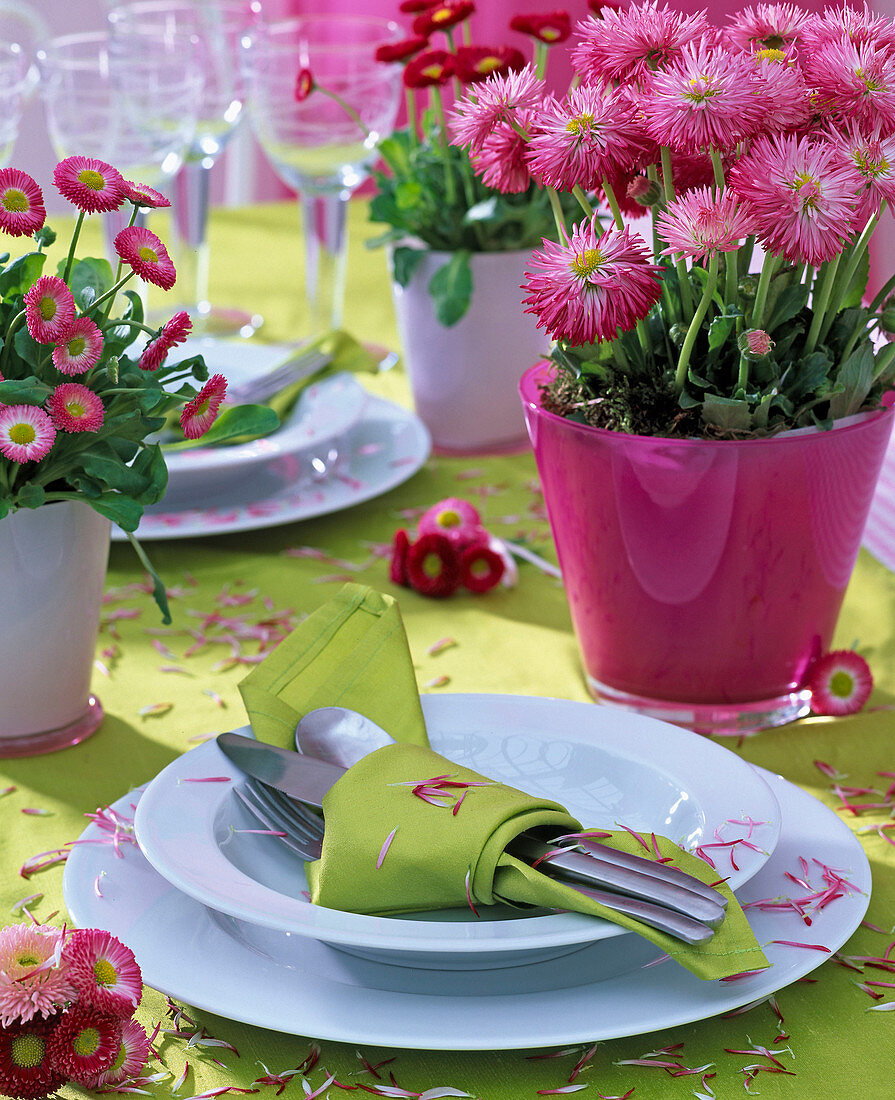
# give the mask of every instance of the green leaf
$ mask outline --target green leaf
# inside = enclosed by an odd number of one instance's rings
[[[764,326],[767,333],[772,333],[776,328],[795,317],[807,304],[809,289],[803,284],[794,284],[784,289],[776,300],[771,316]]]
[[[112,448],[97,444],[89,451],[83,454],[81,463],[84,473],[116,491],[138,499],[150,486],[149,474],[137,468],[136,464],[126,465]]]
[[[866,291],[870,268],[869,250],[864,249],[851,280],[843,295],[839,309],[854,308],[860,306]]]
[[[17,404],[42,405],[52,392],[52,388],[33,376],[18,380],[6,380],[0,381],[0,404]]]
[[[24,294],[41,275],[47,257],[42,253],[33,252],[19,257],[7,266],[0,275],[0,297],[7,299],[19,294]]]
[[[32,509],[38,508],[45,503],[46,495],[43,486],[32,482],[27,482],[17,494],[17,501],[20,506],[25,508]]]
[[[399,247],[394,250],[392,257],[394,279],[400,287],[407,287],[414,273],[427,253],[423,250],[404,247]]]
[[[223,443],[245,436],[255,438],[268,435],[280,425],[279,417],[271,407],[259,405],[240,405],[225,408],[220,414],[207,432],[197,440],[186,439],[165,446],[165,450],[184,450],[192,447]]]
[[[40,344],[33,339],[26,328],[22,327],[15,332],[13,339],[13,346],[16,352],[26,365],[36,370],[48,356],[50,349],[46,345]]]
[[[860,410],[864,403],[872,386],[875,362],[872,349],[867,345],[852,353],[836,374],[836,382],[843,386],[843,391],[833,396],[830,401],[830,415],[835,419],[850,415]]]
[[[706,396],[702,409],[702,417],[703,421],[725,431],[742,431],[751,429],[751,412],[746,401],[722,397],[710,394]]]
[[[170,624],[171,616],[167,596],[166,588],[159,575],[137,539],[130,528],[125,528],[127,536],[141,563],[153,580],[153,596],[162,614],[163,624]]]
[[[710,323],[708,333],[708,341],[710,350],[714,350],[718,348],[726,342],[729,336],[736,319],[730,316],[718,316]]]
[[[469,251],[461,250],[454,254],[448,262],[438,269],[429,281],[428,288],[433,299],[437,320],[446,327],[450,327],[458,322],[468,310],[472,292],[472,275],[469,262]]]
[[[145,488],[140,494],[135,496],[139,503],[145,506],[156,503],[161,500],[167,487],[168,473],[161,447],[156,444],[145,446],[140,450],[132,464],[131,469],[139,476],[144,479],[146,484]]]
[[[99,497],[87,500],[91,507],[100,514],[107,517],[127,532],[135,531],[143,514],[143,509],[141,505],[131,498],[123,494],[115,492],[104,492]]]
[[[98,258],[86,258],[74,263],[70,275],[69,284],[73,295],[81,310],[86,312],[100,296],[110,289],[113,284],[113,274],[111,266],[107,260]]]

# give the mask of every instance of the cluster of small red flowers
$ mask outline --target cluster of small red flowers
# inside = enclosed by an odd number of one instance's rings
[[[132,1017],[142,995],[142,975],[131,951],[108,932],[91,929],[64,931],[46,925],[19,925],[0,928],[0,1094],[20,1100],[39,1100],[69,1082],[92,1089],[121,1086],[139,1074],[149,1057],[150,1042],[141,1025]]]
[[[409,587],[426,596],[441,598],[449,596],[462,587],[474,593],[484,593],[513,576],[512,560],[500,542],[488,533],[476,508],[467,501],[456,498],[447,498],[428,509],[419,520],[414,541],[402,527],[394,536],[390,566],[390,578],[394,583]]]
[[[377,60],[388,63],[406,62],[403,81],[408,88],[421,88],[446,84],[454,76],[463,84],[473,84],[483,81],[493,74],[504,74],[522,69],[526,63],[524,55],[517,47],[506,45],[495,47],[472,45],[453,46],[451,31],[474,14],[475,6],[470,0],[404,0],[398,5],[401,13],[413,15],[412,33],[400,41],[380,47],[376,54]],[[517,15],[509,22],[510,29],[527,35],[536,41],[549,46],[563,41],[571,35],[570,17],[566,11],[554,11],[539,15]],[[446,35],[448,49],[433,46],[431,38],[437,31]]]

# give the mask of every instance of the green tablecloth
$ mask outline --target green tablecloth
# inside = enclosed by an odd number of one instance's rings
[[[186,656],[197,613],[232,615],[270,639],[325,601],[348,578],[398,595],[422,692],[503,692],[587,700],[563,590],[556,580],[524,564],[518,588],[436,602],[390,585],[386,562],[375,552],[403,522],[402,513],[453,494],[471,497],[495,531],[527,536],[549,559],[553,554],[531,455],[483,459],[433,459],[405,485],[369,503],[322,519],[252,533],[149,545],[155,564],[175,591],[173,634],[160,634],[158,614],[149,598],[122,587],[140,579],[137,561],[127,546],[113,547],[108,580],[110,593],[95,685],[108,714],[101,731],[81,746],[45,757],[0,762],[0,788],[17,788],[0,799],[0,858],[4,920],[18,919],[9,910],[25,894],[45,895],[32,909],[39,920],[61,907],[62,867],[55,866],[26,881],[17,872],[24,859],[74,839],[86,825],[85,815],[148,780],[199,737],[241,725],[246,720],[236,685],[248,669],[225,643]],[[878,986],[882,1001],[872,1000],[858,982],[895,979],[884,971],[858,973],[832,960],[776,997],[789,1039],[774,1048],[778,1018],[767,1003],[740,1015],[601,1044],[578,1083],[584,1096],[688,1097],[701,1093],[722,1099],[744,1095],[743,1067],[769,1060],[725,1051],[771,1047],[792,1076],[760,1073],[751,1089],[765,1097],[815,1098],[825,1096],[891,1099],[895,1013],[870,1009],[895,1000],[895,991]],[[895,687],[895,577],[862,550],[835,641],[841,646],[861,645],[879,685],[866,712],[843,721],[812,720],[761,735],[733,747],[748,760],[781,773],[833,807],[842,806],[815,760],[825,761],[859,787],[892,783],[877,773],[895,771],[892,704]],[[213,298],[264,313],[263,338],[275,341],[302,336],[300,247],[297,209],[285,205],[216,213],[212,226]],[[557,1058],[532,1059],[523,1052],[465,1054],[394,1050],[325,1042],[321,1062],[342,1081],[376,1084],[375,1077],[355,1076],[358,1046],[371,1064],[394,1056],[388,1067],[401,1087],[415,1093],[445,1085],[485,1100],[518,1100],[565,1087],[581,1048]],[[158,1044],[163,1065],[174,1075],[149,1089],[164,1097],[188,1060],[190,1072],[178,1098],[228,1085],[246,1089],[266,1071],[280,1074],[305,1058],[311,1040],[272,1033],[194,1011],[198,1025],[240,1052],[168,1038]],[[363,339],[397,346],[383,254],[364,252],[365,208],[359,204],[353,212],[346,327]],[[886,933],[862,927],[843,950],[845,954],[880,956],[895,933],[895,848],[875,831],[859,834],[873,866],[874,892],[866,920]],[[658,1068],[616,1064],[679,1043],[673,1057],[689,1068],[713,1064],[714,1077],[673,1076]],[[378,393],[408,403],[405,378],[399,368],[370,383]],[[140,1016],[149,1028],[165,1016],[165,998],[148,990]],[[888,820],[882,812],[845,817],[855,830]],[[305,1096],[298,1078],[282,1092],[286,1098]],[[431,655],[429,648],[446,637],[456,642]],[[309,1076],[314,1089],[326,1080],[318,1068]],[[245,640],[240,652],[250,655],[259,643]],[[63,1096],[84,1095],[69,1086]],[[262,1097],[277,1090],[259,1085]]]

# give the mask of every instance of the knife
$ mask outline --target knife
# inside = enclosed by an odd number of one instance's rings
[[[650,923],[644,913],[644,906],[662,908],[662,915],[678,915],[698,927],[684,930],[708,939],[724,918],[724,905],[673,881],[645,874],[628,866],[619,866],[592,854],[556,848],[529,834],[522,834],[507,849],[508,853],[537,866],[540,871],[577,888],[586,887],[584,892],[604,903]],[[321,809],[323,796],[347,770],[310,756],[279,748],[236,733],[226,733],[217,736],[217,743],[228,758],[247,774],[310,806]],[[678,871],[678,878],[692,878]],[[712,891],[721,900],[727,900]]]

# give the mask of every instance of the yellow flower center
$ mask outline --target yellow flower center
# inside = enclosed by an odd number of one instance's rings
[[[830,681],[830,691],[836,697],[842,699],[848,698],[854,692],[854,681],[852,676],[847,672],[843,670],[839,670],[833,676]]]
[[[890,167],[889,161],[885,157],[880,155],[879,159],[873,159],[871,151],[867,149],[856,150],[853,155],[854,162],[859,171],[865,176],[874,178],[882,176],[889,171]]]
[[[568,120],[566,127],[567,132],[582,136],[589,133],[594,124],[594,117],[592,113],[583,113]]]
[[[769,47],[756,51],[754,56],[758,60],[765,60],[777,63],[783,63],[785,60],[785,55],[781,49]]]
[[[35,955],[26,952],[16,957],[16,962],[20,967],[30,969],[40,964],[42,960]]]
[[[424,76],[430,79],[436,80],[441,77],[443,70],[443,66],[437,63],[433,63],[420,70]]]
[[[66,409],[70,416],[76,419],[84,416],[86,412],[85,406],[80,402],[76,400],[71,401],[66,403]]]
[[[36,432],[32,425],[26,422],[13,425],[9,432],[9,438],[11,442],[20,445],[27,445],[33,443],[36,437]]]
[[[100,1036],[99,1032],[96,1028],[88,1026],[79,1031],[72,1041],[72,1048],[76,1054],[82,1057],[88,1057],[96,1053],[100,1045]]]
[[[462,518],[456,510],[452,509],[445,509],[438,513],[436,520],[439,526],[446,528],[452,528],[458,526],[462,523]]]
[[[701,103],[719,94],[719,90],[715,84],[714,78],[703,74],[689,80],[690,91],[684,97],[694,103]]]
[[[500,59],[492,55],[481,59],[475,66],[476,72],[482,74],[490,74],[501,67]]]
[[[587,278],[595,273],[603,263],[604,258],[600,250],[595,248],[586,249],[579,255],[575,256],[570,265],[572,272],[581,278]]]
[[[78,175],[78,180],[87,188],[94,191],[102,191],[107,184],[103,176],[96,170],[86,168],[81,170]]]
[[[98,984],[102,986],[111,986],[117,981],[118,975],[113,965],[106,958],[99,958],[94,965],[94,976]]]
[[[818,207],[822,192],[818,181],[806,172],[797,176],[793,182],[793,186],[804,209],[813,210]]]
[[[3,193],[2,204],[5,209],[10,212],[26,212],[31,208],[26,194],[20,189],[14,187],[10,187]]]
[[[86,338],[80,335],[77,335],[68,342],[67,347],[69,355],[75,358],[83,354],[86,348]]]
[[[139,251],[139,256],[142,261],[146,262],[157,263],[159,259],[158,253],[147,245],[143,245]]]
[[[41,1065],[44,1059],[46,1046],[45,1041],[42,1037],[31,1034],[25,1034],[14,1037],[10,1045],[10,1058],[14,1065],[21,1069],[32,1069]]]
[[[41,299],[39,305],[39,311],[41,316],[44,321],[51,321],[55,316],[57,312],[57,304],[54,298],[50,296],[46,296]]]
[[[540,35],[543,40],[549,42],[556,41],[560,36],[560,32],[557,28],[551,27],[542,27],[540,31]]]
[[[432,23],[437,24],[450,20],[452,16],[452,12],[450,7],[443,7],[432,12],[430,16]]]

